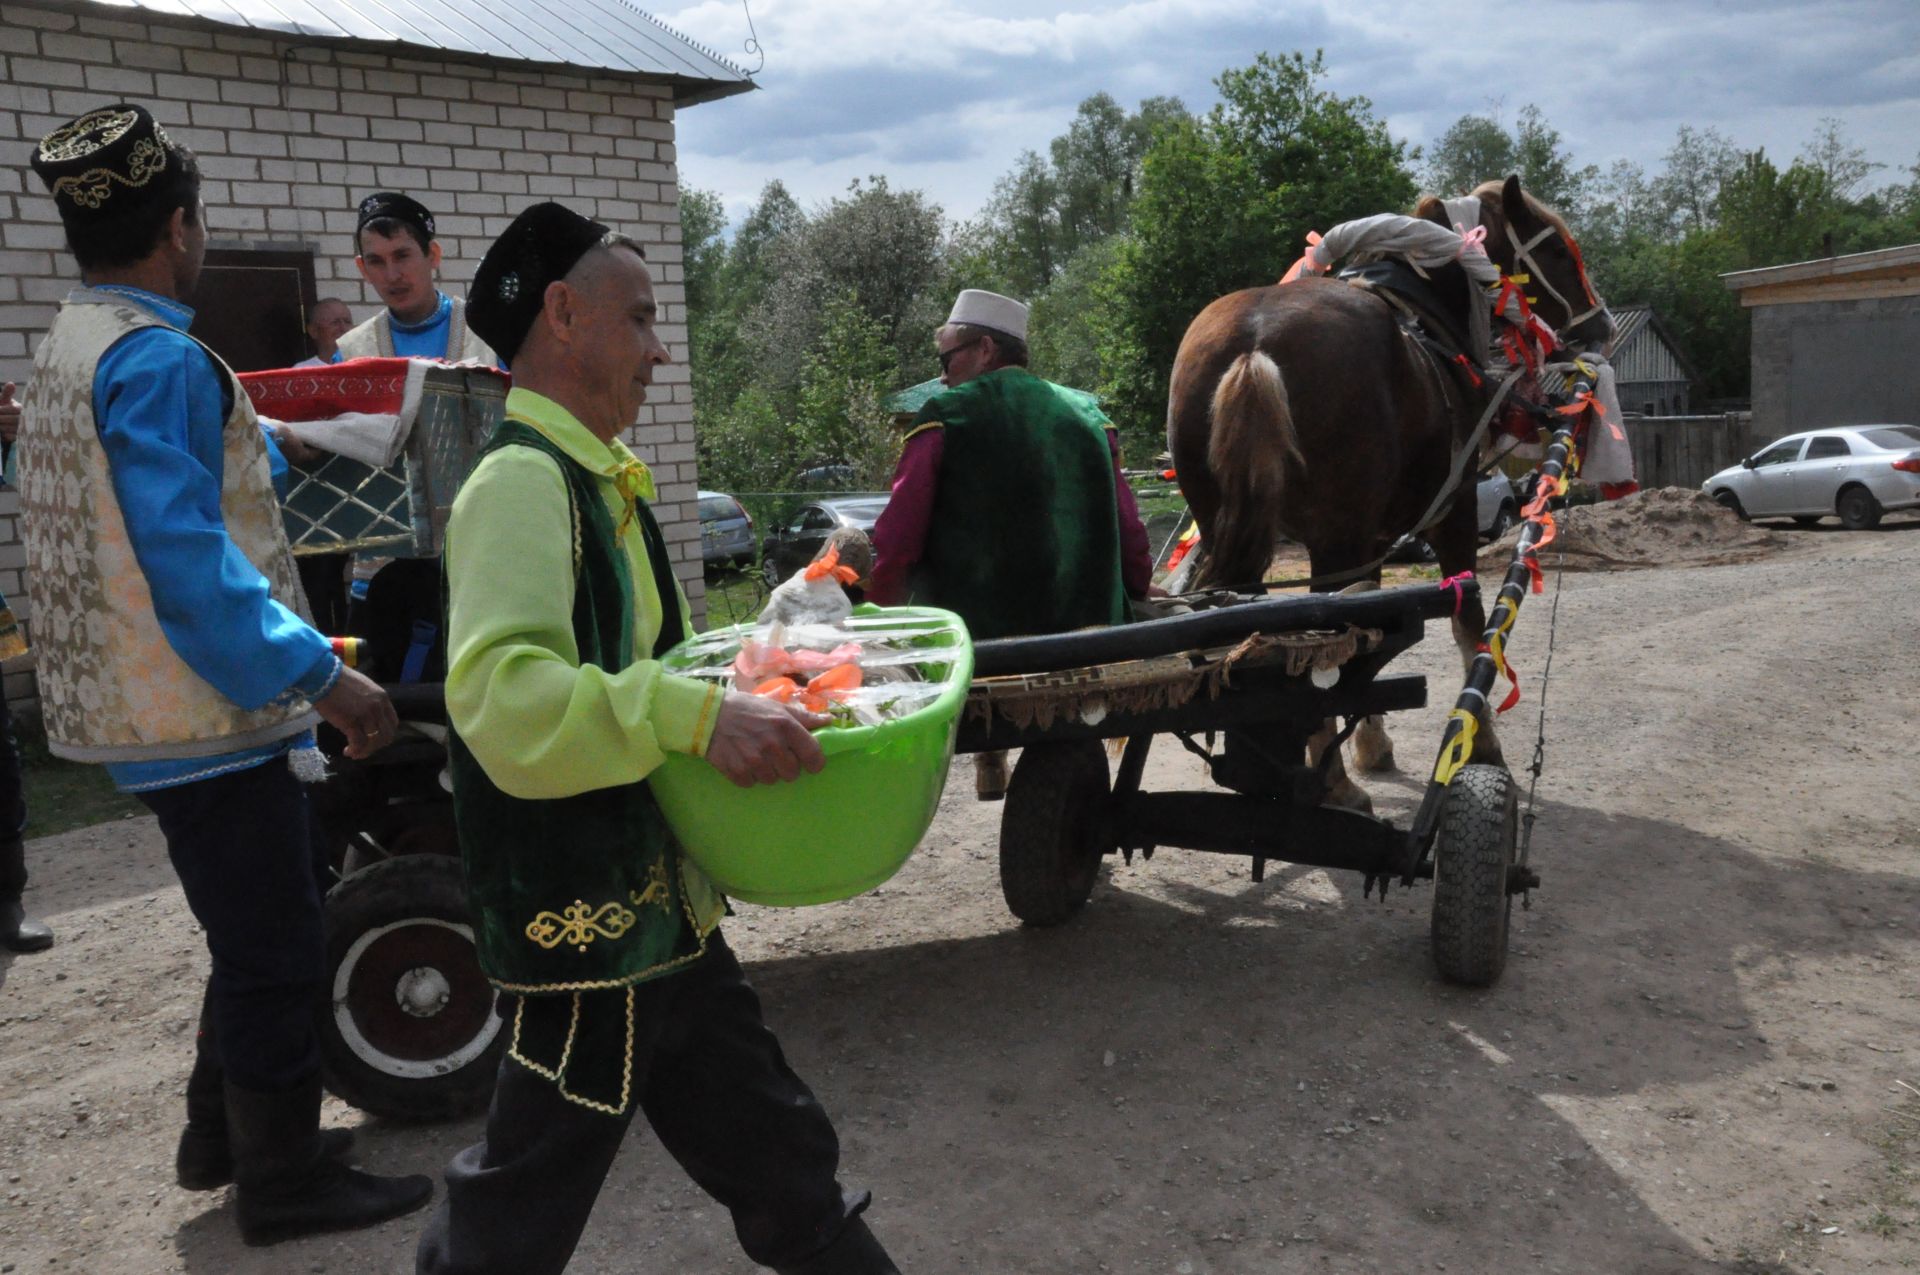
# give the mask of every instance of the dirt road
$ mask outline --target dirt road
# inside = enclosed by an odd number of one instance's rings
[[[1169,853],[1113,871],[1076,924],[1040,933],[1014,925],[997,896],[997,807],[974,803],[964,759],[925,847],[890,885],[849,903],[788,913],[745,907],[729,927],[795,1063],[839,1120],[847,1181],[876,1190],[872,1220],[907,1271],[1241,1275],[1275,1272],[1857,1273],[1920,1267],[1920,715],[1920,520],[1872,533],[1791,532],[1787,549],[1747,564],[1565,577],[1534,858],[1546,885],[1514,923],[1514,958],[1497,988],[1476,994],[1438,984],[1427,961],[1427,889],[1362,902],[1357,879],[1281,869],[1256,886],[1241,861]],[[0,960],[0,1272],[407,1272],[420,1220],[257,1252],[239,1246],[223,1196],[189,1195],[171,1185],[171,1160],[204,954],[149,819],[34,842],[32,904],[61,934],[51,953]],[[585,1272],[746,1272],[727,1221],[638,1129],[610,1181],[573,1270]],[[1432,706],[1393,719],[1405,773],[1369,781],[1381,810],[1405,822],[1459,675],[1451,644],[1437,632],[1402,662],[1430,674]],[[434,1173],[477,1132],[471,1121],[447,1127],[364,1126],[364,1164]],[[1509,757],[1525,762],[1536,718],[1551,595],[1531,601],[1512,652],[1527,696],[1503,724]],[[1198,763],[1168,746],[1149,765],[1149,787],[1196,786]]]

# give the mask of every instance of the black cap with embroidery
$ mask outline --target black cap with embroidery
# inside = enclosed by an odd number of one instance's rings
[[[466,310],[467,325],[496,352],[504,363],[510,364],[544,305],[547,286],[564,278],[588,251],[606,241],[610,229],[553,201],[527,207],[489,248],[468,291]]]
[[[146,200],[156,180],[177,162],[176,146],[147,109],[136,104],[118,103],[93,110],[58,127],[42,138],[29,157],[30,165],[50,191],[64,222],[83,223],[123,215]]]
[[[434,217],[428,209],[407,195],[396,192],[376,192],[363,199],[358,206],[356,234],[371,221],[379,219],[393,219],[418,227],[426,240],[432,240],[436,233]]]

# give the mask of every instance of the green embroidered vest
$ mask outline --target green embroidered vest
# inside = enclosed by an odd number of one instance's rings
[[[512,798],[493,783],[457,733],[450,733],[449,754],[456,818],[481,967],[497,987],[521,993],[556,993],[623,986],[668,972],[702,955],[705,944],[687,902],[679,850],[646,781],[547,800]],[[480,455],[507,446],[529,446],[555,459],[565,480],[575,535],[573,630],[581,661],[617,674],[632,661],[634,590],[629,565],[593,475],[533,428],[510,419],[499,426]],[[653,655],[658,658],[685,636],[685,624],[658,524],[644,501],[638,503],[636,525],[646,542],[664,613]]]
[[[1021,368],[1001,368],[939,394],[923,406],[917,421],[942,424],[944,440],[936,496],[921,560],[909,576],[913,602],[954,610],[966,620],[974,640],[1060,632],[1082,627],[1123,623],[1127,617],[1112,458],[1104,428],[1105,420],[1091,396],[1046,381]]]

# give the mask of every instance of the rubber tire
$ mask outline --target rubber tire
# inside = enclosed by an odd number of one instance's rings
[[[1081,740],[1029,745],[1023,749],[1013,771],[1004,803],[999,850],[1002,893],[1011,912],[1025,924],[1042,927],[1064,923],[1084,906],[1098,877],[1101,861],[1113,845],[1108,806],[1109,782],[1105,749],[1099,740]]]
[[[777,565],[771,557],[763,557],[760,564],[760,574],[763,584],[770,590],[777,587],[781,582]]]
[[[1743,521],[1747,521],[1749,517],[1737,496],[1731,490],[1722,489],[1712,494],[1715,501],[1732,512]]]
[[[487,1107],[510,1032],[499,1014],[497,993],[486,982],[472,949],[472,924],[459,860],[445,855],[417,854],[380,861],[344,879],[329,892],[325,906],[328,963],[327,994],[318,1016],[323,1079],[328,1089],[349,1104],[381,1117],[408,1122],[454,1119],[479,1113]],[[362,936],[413,919],[431,928],[426,936],[443,950],[439,967],[453,973],[462,1014],[476,1019],[476,1027],[442,1057],[451,1057],[491,1032],[491,1040],[465,1061],[427,1077],[398,1075],[357,1054],[338,1019],[334,992],[341,969]],[[465,951],[446,952],[450,927],[464,927]],[[347,1008],[358,1029],[368,1016]],[[488,997],[483,1020],[476,997]],[[355,964],[373,949],[363,948]]]
[[[1511,503],[1503,503],[1497,512],[1495,518],[1485,534],[1486,540],[1490,542],[1498,540],[1512,525],[1517,511]]]
[[[1507,892],[1508,870],[1515,860],[1517,837],[1517,796],[1511,775],[1503,767],[1475,764],[1461,768],[1444,796],[1435,850],[1435,874],[1431,935],[1434,960],[1442,976],[1450,981],[1476,987],[1490,986],[1501,976],[1507,957],[1512,896]]]
[[[1856,531],[1872,530],[1880,524],[1884,511],[1870,490],[1861,486],[1852,486],[1840,491],[1835,508],[1845,529]]]

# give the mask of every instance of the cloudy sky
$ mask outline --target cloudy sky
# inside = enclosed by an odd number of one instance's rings
[[[1024,149],[1044,150],[1084,97],[1104,89],[1130,109],[1146,95],[1176,95],[1197,111],[1214,102],[1213,77],[1261,51],[1324,50],[1332,91],[1369,97],[1395,138],[1427,145],[1463,114],[1497,110],[1508,123],[1521,105],[1537,103],[1578,162],[1607,166],[1623,157],[1656,171],[1679,125],[1710,126],[1783,162],[1801,150],[1823,116],[1838,117],[1853,142],[1895,174],[1920,159],[1920,0],[1513,0],[1468,6],[1439,0],[959,0],[750,0],[764,60],[756,92],[689,109],[680,119],[681,178],[688,185],[719,191],[737,218],[767,181],[778,178],[806,205],[826,200],[869,173],[929,192],[953,217],[970,217]],[[648,5],[661,20],[750,69],[747,17],[739,0]]]

